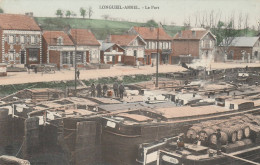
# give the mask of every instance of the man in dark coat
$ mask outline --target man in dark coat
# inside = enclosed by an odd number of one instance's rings
[[[77,75],[77,79],[79,79],[80,73],[80,71],[78,69],[76,73]]]
[[[113,88],[115,97],[118,97],[118,83],[116,82],[113,84]]]
[[[221,140],[220,142],[221,138],[221,134],[220,129],[217,129],[216,137],[217,139],[217,154],[220,155],[221,153]]]
[[[99,82],[96,87],[97,93],[97,97],[101,97],[102,87],[101,89],[101,84]]]
[[[92,83],[91,88],[91,97],[95,97],[95,92],[96,88],[94,83]]]
[[[108,87],[104,82],[103,89],[103,98],[106,94],[108,89]]]
[[[119,94],[121,99],[123,99],[123,94],[125,89],[123,84],[121,83],[119,87]]]

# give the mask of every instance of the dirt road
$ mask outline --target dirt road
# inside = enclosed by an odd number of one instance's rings
[[[0,85],[17,84],[37,82],[42,82],[68,80],[74,80],[74,70],[60,70],[62,71],[58,71],[54,74],[44,74],[38,73],[36,74],[31,72],[29,75],[27,72],[8,72],[8,76],[4,77],[0,77]],[[151,74],[155,73],[156,69],[156,67],[146,66],[140,66],[139,69],[131,66],[114,66],[109,69],[87,70],[81,70],[80,73],[80,78],[81,80],[86,79],[84,80],[91,79],[96,79],[102,77],[111,77],[128,75],[143,74]],[[248,64],[244,63],[240,64],[234,63],[212,63],[211,68],[212,69],[234,68],[237,67],[247,67],[260,66],[260,64],[256,63],[252,63]],[[159,73],[174,72],[182,71],[187,70],[179,65],[160,65],[159,68]]]

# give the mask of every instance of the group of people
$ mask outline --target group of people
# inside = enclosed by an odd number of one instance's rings
[[[103,88],[99,82],[96,86],[93,82],[91,85],[91,97],[102,97],[106,96],[108,89],[108,85],[104,83],[103,86]],[[123,95],[125,90],[123,83],[122,83],[119,85],[116,81],[113,85],[114,96],[117,97],[121,97],[119,98],[123,99]]]

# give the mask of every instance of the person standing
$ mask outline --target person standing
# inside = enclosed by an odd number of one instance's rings
[[[217,139],[217,154],[220,155],[221,153],[221,143],[220,138],[221,140],[221,134],[220,129],[217,129],[216,137]]]
[[[113,88],[115,97],[118,97],[118,83],[116,82],[113,84]]]
[[[102,92],[101,84],[99,82],[96,87],[97,93],[97,97],[101,97],[101,90]]]
[[[106,94],[108,89],[108,87],[104,82],[103,89],[103,98]]]
[[[76,73],[77,75],[77,79],[79,79],[80,73],[80,71],[78,69]]]
[[[125,89],[123,84],[121,83],[119,87],[119,91],[120,99],[123,99],[123,94]]]
[[[91,88],[91,97],[95,97],[95,92],[96,88],[94,83],[92,83]]]

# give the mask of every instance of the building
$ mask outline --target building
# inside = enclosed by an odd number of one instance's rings
[[[193,59],[205,59],[210,58],[213,56],[215,48],[216,42],[216,37],[209,31],[205,29],[194,29],[196,28],[189,30],[185,30],[177,33],[173,38],[173,44],[172,42],[173,51],[171,55],[171,60],[172,64],[176,63],[183,62],[182,60],[188,57],[190,57]]]
[[[16,64],[42,64],[42,34],[40,28],[32,17],[24,15],[12,14],[0,14],[0,33],[1,37],[0,46],[1,49],[0,54],[0,62],[13,65]]]
[[[171,54],[172,50],[171,46],[172,44],[172,37],[171,37],[165,32],[163,28],[145,27],[132,27],[129,31],[130,34],[137,34],[141,36],[145,41],[147,43],[145,49],[145,63],[149,65],[150,64],[153,62],[154,63],[156,62],[157,50],[157,41],[159,41],[159,44],[160,64],[164,64],[169,63],[169,55]]]
[[[68,33],[68,34],[76,46],[77,50],[76,55],[76,61],[78,66],[80,67],[86,65],[86,63],[99,63],[100,57],[100,44],[97,40],[94,35],[90,30],[86,29],[70,29]]]
[[[108,40],[112,43],[114,43],[118,45],[124,49],[125,50],[124,55],[125,53],[124,59],[124,63],[128,65],[135,65],[137,60],[141,62],[143,64],[145,64],[144,54],[145,50],[146,42],[138,35],[110,35],[109,39]]]
[[[246,62],[252,62],[259,61],[260,59],[260,41],[259,37],[235,37],[233,38],[229,38],[230,41],[228,43],[230,44],[224,44],[227,43],[226,40],[224,40],[222,41],[219,46],[220,51],[222,50],[222,52],[220,52],[223,55],[224,50],[223,50],[226,45],[227,48],[226,55],[224,55],[224,57],[225,61],[234,60]]]
[[[101,45],[100,52],[100,59],[101,63],[109,64],[113,64],[122,63],[124,62],[124,55],[125,49],[124,49],[120,46],[117,44],[113,43],[109,43],[101,41],[100,40]]]
[[[69,68],[73,66],[74,66],[74,59],[75,47],[73,42],[70,38],[65,32],[61,31],[44,31],[43,34],[43,63],[52,64],[56,64],[56,65],[59,69],[62,68]]]

